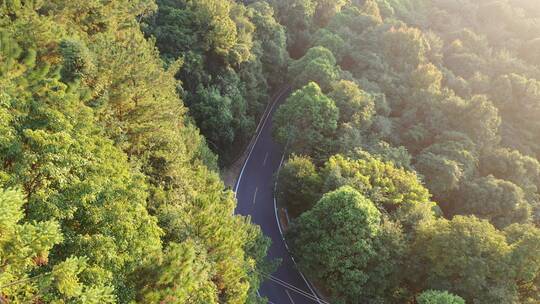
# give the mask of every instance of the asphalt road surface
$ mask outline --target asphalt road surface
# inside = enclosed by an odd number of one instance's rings
[[[267,119],[262,120],[262,125],[238,179],[235,189],[238,202],[236,213],[251,216],[253,222],[261,226],[263,233],[272,239],[272,244],[268,252],[268,257],[272,259],[281,258],[282,262],[276,272],[272,274],[272,278],[266,280],[259,290],[260,296],[268,298],[270,304],[304,304],[323,303],[317,300],[313,289],[298,270],[287,249],[278,225],[274,196],[274,175],[278,171],[283,155],[283,148],[273,141],[271,134],[272,128],[272,116],[279,105],[288,95],[290,91],[284,91],[277,99],[273,108],[268,112]],[[282,280],[282,284],[275,283],[275,279]]]

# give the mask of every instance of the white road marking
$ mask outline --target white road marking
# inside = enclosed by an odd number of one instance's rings
[[[253,198],[253,205],[255,205],[256,201],[257,194],[258,190],[258,187],[256,187]]]
[[[264,167],[266,163],[267,161],[267,159],[269,155],[269,153],[267,152],[264,159],[263,164]]]
[[[295,303],[292,298],[288,290],[286,288],[285,291],[288,297],[292,304],[296,304]]]
[[[289,87],[286,87],[279,93],[278,94],[274,100],[271,105],[268,105],[269,109],[264,120],[261,120],[260,125],[261,123],[261,128],[259,128],[259,131],[256,136],[253,144],[251,147],[247,157],[244,163],[239,176],[234,190],[235,196],[236,197],[237,192],[241,182],[245,168],[257,143],[261,133],[265,126],[267,121],[270,116],[269,114],[271,113],[273,109],[276,105],[279,100],[289,89]]]
[[[250,159],[255,146],[256,146],[259,138],[268,120],[273,109],[277,105],[277,101],[289,90],[289,86],[280,91],[274,99],[272,103],[267,106],[267,112],[263,115],[264,119],[261,120],[257,129],[256,135],[253,143],[249,149],[248,155],[243,165],[238,178],[235,185],[234,190],[235,199],[246,167]],[[275,215],[279,230],[286,247],[287,247],[283,234],[279,220],[277,212],[277,202],[274,196],[274,203]],[[310,284],[304,276],[301,271],[298,270],[298,272],[314,296],[317,300],[318,303],[321,303],[316,293],[312,288]],[[284,160],[284,156],[283,154],[280,165],[278,168],[278,171],[281,167]],[[294,260],[293,259],[293,263],[297,266]],[[256,292],[260,297],[259,291]]]
[[[298,272],[311,292],[313,296],[317,299],[317,303],[321,304],[321,302],[317,294],[313,289],[308,281],[303,274],[299,269],[297,264],[292,255],[290,255],[293,262]],[[277,203],[275,195],[273,199],[274,203],[275,216],[278,227],[278,229],[281,235],[283,241],[288,252],[290,252],[289,248],[286,241],[281,227],[281,223],[278,216],[277,205]],[[274,186],[274,194],[277,189],[277,180],[279,177],[279,172],[283,164],[285,156],[283,153],[280,163],[278,167],[277,176]]]

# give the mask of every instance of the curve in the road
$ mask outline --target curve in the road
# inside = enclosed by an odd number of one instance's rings
[[[267,298],[271,303],[280,304],[302,304],[325,303],[320,300],[310,284],[297,268],[295,263],[287,248],[280,226],[274,196],[274,176],[278,171],[283,161],[283,148],[272,140],[272,117],[277,107],[291,91],[287,88],[280,92],[272,102],[262,119],[260,126],[237,181],[235,191],[238,203],[235,213],[250,216],[253,222],[259,225],[265,235],[271,238],[272,244],[268,252],[268,257],[272,259],[280,259],[281,263],[276,272],[272,273],[270,278],[262,284],[259,290],[260,295]]]

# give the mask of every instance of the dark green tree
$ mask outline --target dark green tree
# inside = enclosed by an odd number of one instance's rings
[[[489,220],[492,224],[498,228],[503,228],[513,223],[528,223],[531,219],[531,207],[525,199],[522,189],[511,182],[497,179],[492,176],[488,176],[470,181],[464,184],[455,200],[454,206],[452,206],[453,214],[477,215],[477,217]]]
[[[285,145],[289,152],[304,155],[311,156],[316,162],[320,162],[328,156],[332,150],[333,145],[332,140],[337,127],[337,123],[339,111],[334,102],[324,94],[316,83],[312,82],[293,93],[287,100],[286,103],[280,106],[274,116],[274,136],[281,143]]]
[[[398,262],[403,251],[404,245],[400,229],[384,219],[380,212],[373,203],[351,187],[344,187],[332,192],[328,193],[310,210],[305,212],[291,225],[288,235],[291,240],[291,249],[295,256],[299,258],[299,267],[308,275],[324,285],[336,302],[353,303],[360,300],[376,302],[391,297],[397,285],[398,277]]]
[[[324,92],[330,91],[333,82],[339,79],[341,73],[339,68],[336,64],[336,60],[331,51],[323,47],[315,47],[308,50],[306,54],[301,58],[292,62],[289,68],[289,76],[293,79],[294,87],[297,89],[301,88],[311,82],[316,82]]]
[[[310,209],[319,199],[321,195],[321,190],[322,182],[315,166],[309,158],[300,156],[292,155],[283,166],[278,173],[278,199],[286,204],[293,216],[298,216],[303,212]]]
[[[275,13],[271,6],[267,3],[262,1],[258,1],[249,6],[252,13],[251,19],[256,28],[254,35],[255,39],[259,42],[263,51],[261,58],[263,65],[263,71],[266,79],[271,88],[276,89],[283,80],[284,73],[286,73],[289,56],[287,52],[287,45],[285,27],[278,23],[275,19]]]

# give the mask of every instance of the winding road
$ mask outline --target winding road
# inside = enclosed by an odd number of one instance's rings
[[[318,300],[315,292],[308,282],[297,269],[296,265],[286,247],[278,222],[274,196],[275,174],[278,170],[283,160],[283,148],[272,140],[272,116],[281,102],[290,94],[290,90],[286,89],[281,91],[273,101],[269,109],[264,115],[260,126],[236,184],[235,191],[238,202],[236,213],[242,215],[251,216],[253,222],[259,225],[265,235],[271,238],[272,243],[267,255],[271,259],[281,259],[281,263],[278,269],[261,286],[259,290],[260,296],[268,298],[270,304],[302,304],[325,303],[321,300]]]

